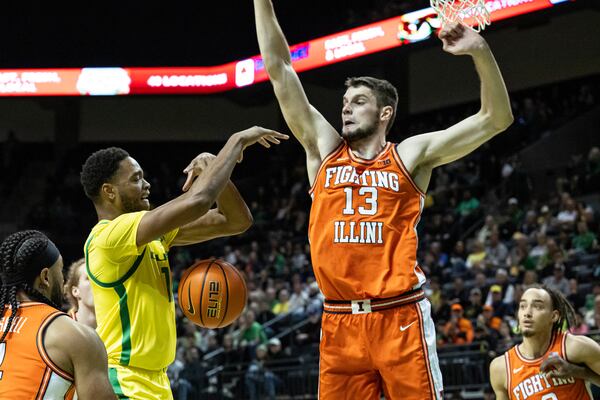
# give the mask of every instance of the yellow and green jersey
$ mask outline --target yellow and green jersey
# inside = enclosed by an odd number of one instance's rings
[[[131,366],[148,370],[159,370],[165,368],[174,361],[176,349],[175,307],[173,299],[170,268],[168,260],[168,250],[178,231],[174,230],[155,240],[140,247],[136,246],[136,237],[139,224],[146,211],[122,214],[113,220],[101,220],[93,228],[84,247],[87,272],[91,282],[94,300],[97,323],[97,332],[107,348],[109,365]]]

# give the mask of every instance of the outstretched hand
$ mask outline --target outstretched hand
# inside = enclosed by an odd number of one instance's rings
[[[243,148],[237,161],[241,162],[243,158],[243,152],[245,148],[254,144],[258,143],[267,148],[271,148],[271,144],[281,144],[280,140],[285,140],[289,139],[289,135],[282,134],[276,131],[263,128],[261,127],[255,126],[235,134],[242,144]]]
[[[470,29],[460,22],[452,22],[443,26],[438,35],[439,39],[443,42],[443,50],[454,55],[470,55],[472,56],[483,49],[488,45],[480,34]]]

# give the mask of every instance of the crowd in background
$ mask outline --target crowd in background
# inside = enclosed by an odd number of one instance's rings
[[[512,99],[516,123],[503,136],[463,159],[435,170],[429,188],[423,218],[418,227],[420,241],[418,259],[428,278],[426,293],[431,302],[440,352],[446,346],[476,343],[491,356],[505,351],[519,335],[514,315],[519,297],[528,286],[542,282],[563,292],[579,312],[573,332],[582,333],[600,329],[600,210],[597,203],[582,201],[583,195],[600,193],[600,148],[594,147],[584,154],[574,154],[572,165],[557,177],[554,193],[532,193],[531,184],[519,169],[518,151],[551,129],[561,125],[595,106],[598,101],[598,87],[596,79],[572,84],[560,84],[515,95]],[[235,179],[254,216],[254,226],[242,236],[216,240],[198,246],[174,248],[170,252],[175,294],[181,273],[198,259],[221,257],[244,273],[249,293],[247,309],[231,326],[217,330],[201,329],[183,317],[179,309],[177,316],[178,335],[176,360],[168,370],[173,388],[179,399],[195,398],[202,391],[226,390],[212,372],[226,365],[236,366],[244,375],[235,385],[243,385],[249,396],[273,396],[283,382],[269,366],[293,358],[317,355],[323,299],[312,272],[307,230],[310,203],[302,153],[299,145],[292,143],[268,153],[246,157]],[[93,207],[83,196],[78,177],[82,158],[91,152],[83,145],[63,159],[38,206],[31,208],[26,225],[47,231],[58,244],[77,238],[74,253],[85,238],[95,219]],[[141,144],[132,154],[146,170],[154,204],[159,204],[179,194],[185,176],[175,173],[187,160],[181,160],[182,153],[193,157],[193,151],[176,144],[165,150],[161,163],[153,162],[152,144]],[[411,134],[444,128],[472,113],[474,104],[412,117],[408,129]],[[11,143],[11,148],[25,145]]]

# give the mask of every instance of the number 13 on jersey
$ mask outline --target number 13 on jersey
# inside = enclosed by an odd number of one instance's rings
[[[383,222],[377,221],[334,221],[334,243],[380,244],[383,244]],[[345,196],[345,206],[342,211],[343,216],[357,215],[366,216],[371,216],[376,215],[378,208],[378,193],[377,188],[364,186],[359,188],[347,187],[344,188]],[[355,199],[358,204],[355,204]]]

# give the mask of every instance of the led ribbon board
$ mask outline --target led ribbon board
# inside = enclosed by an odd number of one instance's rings
[[[261,57],[256,57],[212,67],[136,67],[33,69],[0,70],[0,96],[54,96],[117,95],[206,94],[227,91],[268,80]],[[441,21],[431,7],[295,45],[290,48],[294,69],[299,72],[305,71],[428,39],[440,27]],[[521,15],[544,9],[570,0],[489,0],[485,2],[491,14],[491,20],[496,21]]]

